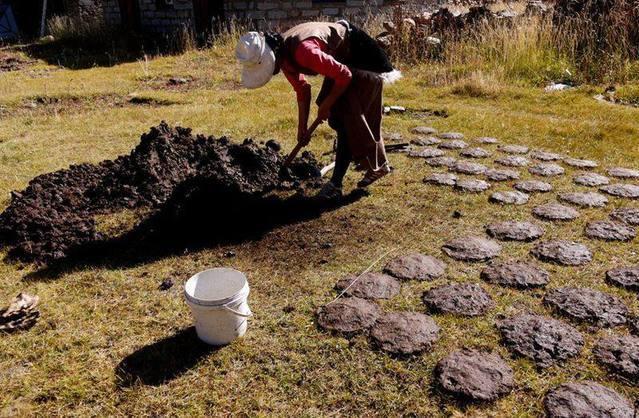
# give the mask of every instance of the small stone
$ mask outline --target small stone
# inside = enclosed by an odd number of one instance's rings
[[[585,169],[590,169],[598,167],[598,163],[594,161],[590,160],[579,159],[571,158],[566,158],[562,161],[568,165],[573,167]]]
[[[599,190],[610,195],[623,198],[639,199],[639,186],[631,184],[613,184],[601,187]]]
[[[482,174],[487,171],[487,167],[481,164],[467,161],[458,160],[454,165],[450,167],[450,170],[459,173],[463,174],[472,175]]]
[[[486,261],[495,257],[500,253],[502,246],[496,242],[485,238],[474,236],[468,236],[466,237],[460,237],[448,242],[442,246],[442,251],[450,257],[457,260],[473,262]]]
[[[529,152],[529,148],[525,146],[521,145],[503,145],[498,147],[498,150],[505,153],[512,154],[526,154]]]
[[[318,323],[323,329],[347,334],[364,331],[373,326],[380,315],[380,309],[378,305],[372,302],[356,297],[350,297],[348,298],[341,298],[334,302],[319,308],[317,313]]]
[[[559,194],[559,200],[569,203],[571,203],[581,207],[587,207],[591,208],[600,207],[604,207],[608,203],[608,199],[604,196],[598,193],[590,192],[583,193],[581,192],[573,192],[569,193],[563,193]]]
[[[450,140],[460,140],[464,139],[464,135],[462,133],[456,132],[446,132],[438,135],[441,139]]]
[[[574,184],[590,187],[597,187],[610,184],[609,178],[605,176],[595,173],[584,173],[573,178]]]
[[[368,272],[359,276],[351,275],[343,278],[336,283],[335,288],[340,292],[344,291],[344,295],[367,299],[389,299],[400,293],[400,283],[394,278],[388,275],[380,273]]]
[[[476,147],[472,148],[469,148],[465,149],[460,152],[460,155],[467,158],[486,158],[490,156],[491,156],[491,152],[488,151],[482,148]]]
[[[519,191],[497,191],[490,196],[489,201],[494,203],[514,205],[523,205],[527,203],[529,199],[529,195]]]
[[[536,150],[531,153],[531,157],[538,160],[543,161],[556,161],[564,159],[561,155],[554,153],[541,150]]]
[[[427,126],[418,126],[412,129],[411,128],[411,132],[416,134],[423,135],[433,135],[438,133],[437,129]]]
[[[600,327],[612,327],[625,324],[628,313],[627,307],[617,298],[609,294],[588,288],[565,287],[549,290],[544,298],[544,302],[554,308],[558,312],[575,320],[593,323]]]
[[[594,348],[593,352],[598,361],[613,372],[636,382],[639,378],[639,338],[634,336],[609,336],[601,339]]]
[[[585,229],[585,235],[590,238],[595,239],[599,239],[609,241],[632,241],[636,236],[636,230],[632,227],[622,223],[611,221],[596,221],[588,223]]]
[[[550,203],[542,205],[533,208],[532,213],[537,217],[544,220],[555,221],[570,221],[575,219],[579,217],[579,212],[574,209],[573,208],[556,203]]]
[[[385,351],[395,354],[405,355],[412,354],[428,350],[439,337],[439,333],[440,329],[432,317],[421,313],[409,312],[397,312],[386,314],[380,317],[371,330],[371,337],[379,348]]]
[[[542,176],[547,177],[563,175],[565,171],[564,168],[554,163],[541,163],[529,168],[529,172],[534,175]]]
[[[442,156],[440,157],[435,157],[426,159],[426,164],[431,165],[429,166],[439,167],[443,166],[445,167],[449,167],[453,166],[456,162],[458,160],[453,157],[447,156]]]
[[[170,289],[174,286],[174,283],[172,279],[171,278],[167,278],[163,280],[158,287],[159,290],[162,291],[166,291]]]
[[[499,142],[498,139],[497,139],[493,137],[480,137],[475,139],[475,141],[483,144],[495,144]]]
[[[505,221],[504,222],[494,223],[487,226],[486,231],[492,237],[500,240],[515,241],[521,241],[528,242],[533,241],[541,237],[544,233],[544,228],[529,222]]]
[[[419,281],[432,280],[442,276],[445,272],[447,266],[444,262],[434,257],[418,253],[413,253],[402,256],[396,257],[389,261],[384,268],[384,272],[400,279],[411,280],[421,280]]]
[[[462,149],[467,147],[467,143],[461,140],[448,140],[450,141],[445,141],[439,144],[438,147],[442,149]]]
[[[441,143],[441,140],[437,138],[431,136],[429,137],[419,137],[410,141],[412,145],[422,146],[426,146],[435,145]]]
[[[538,243],[531,251],[532,255],[543,261],[570,266],[577,266],[589,263],[592,259],[592,252],[584,245],[576,242],[570,241],[554,240],[556,241],[546,241]]]
[[[488,190],[491,186],[490,184],[482,180],[474,179],[461,179],[456,182],[455,187],[457,189],[464,192],[479,193]]]
[[[416,158],[427,158],[440,157],[445,155],[445,152],[439,149],[429,148],[424,148],[426,149],[418,150],[411,150],[408,152],[408,156]]]
[[[444,390],[457,397],[477,401],[493,401],[509,393],[514,387],[513,371],[503,359],[496,353],[486,353],[475,350],[463,349],[452,353],[438,362],[435,369],[435,375],[438,383]]]
[[[481,278],[491,283],[498,284],[502,286],[511,287],[519,289],[530,289],[544,286],[549,282],[550,276],[548,272],[540,267],[534,265],[530,263],[514,261],[505,261],[507,262],[495,263],[490,265],[483,269],[481,273]]]
[[[639,208],[621,208],[614,211],[610,214],[610,217],[615,220],[623,222],[627,224],[635,226],[639,226]]]
[[[533,360],[538,367],[546,368],[578,355],[582,350],[584,343],[583,335],[573,327],[561,321],[548,317],[530,314],[520,314],[498,322],[497,326],[508,349],[519,355]]]
[[[549,418],[634,418],[634,408],[628,400],[613,390],[592,381],[583,381],[564,384],[557,387],[549,391],[544,398],[544,407]]]
[[[547,193],[552,191],[553,189],[552,185],[549,183],[537,180],[529,180],[525,181],[519,182],[514,185],[515,189],[523,192],[530,193]]]
[[[478,316],[483,314],[494,307],[494,303],[490,295],[478,284],[471,284],[467,283],[463,284],[457,283],[458,284],[445,285],[433,288],[423,294],[423,301],[431,311],[435,312],[452,314],[464,316]]]
[[[510,155],[505,157],[495,160],[496,163],[504,166],[513,167],[523,167],[529,165],[530,161],[526,158],[522,156],[516,155]]]
[[[608,170],[608,174],[613,177],[628,179],[635,179],[639,178],[639,170],[628,169],[628,168],[615,167]]]
[[[484,174],[488,180],[493,181],[504,181],[515,180],[519,179],[520,175],[517,171],[505,169],[488,169]]]
[[[457,180],[457,176],[451,173],[433,173],[426,177],[422,180],[426,183],[438,185],[454,186]]]

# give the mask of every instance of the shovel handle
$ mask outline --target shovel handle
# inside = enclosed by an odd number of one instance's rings
[[[285,161],[283,165],[288,166],[293,160],[304,146],[300,143],[298,141],[298,143],[288,156]],[[323,120],[317,119],[316,119],[309,128],[307,132],[308,137],[310,137],[317,128],[319,125],[323,123]]]

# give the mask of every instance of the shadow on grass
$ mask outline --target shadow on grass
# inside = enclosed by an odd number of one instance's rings
[[[151,386],[159,386],[181,376],[196,365],[207,356],[221,348],[205,344],[199,340],[193,327],[189,327],[178,332],[174,335],[167,337],[137,350],[122,360],[115,368],[116,382],[117,386],[121,388],[130,387],[138,383]]]
[[[366,191],[358,189],[339,199],[328,201],[297,195],[286,198],[275,196],[253,196],[234,193],[223,194],[211,192],[211,188],[199,187],[195,189],[185,188],[183,193],[178,191],[160,210],[120,237],[87,245],[74,251],[69,257],[25,276],[26,281],[42,281],[53,280],[68,272],[96,267],[113,268],[125,268],[147,263],[163,258],[217,246],[259,240],[267,233],[276,228],[308,221],[319,217],[324,213],[349,205],[368,195]]]

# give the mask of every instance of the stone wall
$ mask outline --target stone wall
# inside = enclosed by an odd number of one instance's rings
[[[332,1],[303,0],[299,1],[287,0],[257,0],[253,1],[243,0],[225,0],[225,13],[227,18],[232,17],[242,20],[249,20],[255,22],[260,29],[269,28],[276,28],[283,29],[301,21],[324,18],[331,20],[339,18],[348,18],[352,19],[363,18],[368,14],[379,10],[389,0],[354,0]]]

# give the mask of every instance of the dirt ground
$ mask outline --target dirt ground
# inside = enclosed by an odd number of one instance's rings
[[[540,369],[530,360],[512,355],[502,343],[496,323],[504,317],[528,311],[547,316],[556,315],[542,300],[545,290],[504,287],[479,279],[485,263],[466,263],[447,258],[440,249],[444,243],[464,235],[482,235],[486,224],[502,221],[530,221],[532,207],[555,200],[548,194],[533,194],[525,206],[490,204],[490,192],[466,195],[451,188],[423,184],[423,178],[435,171],[421,159],[393,153],[390,161],[397,171],[371,188],[369,196],[351,195],[339,205],[323,210],[305,205],[291,195],[288,203],[243,201],[237,206],[220,199],[214,212],[200,206],[189,209],[188,222],[157,229],[157,224],[145,224],[143,235],[113,241],[88,256],[47,268],[13,261],[0,263],[0,300],[8,302],[21,291],[40,296],[40,320],[30,331],[0,336],[0,416],[174,415],[181,416],[455,416],[536,417],[542,413],[545,392],[565,382],[591,379],[633,400],[639,395],[637,387],[603,367],[591,351],[601,337],[630,334],[627,326],[604,330],[570,322],[584,336],[584,351],[563,363]],[[231,51],[215,49],[166,58],[79,70],[59,69],[45,78],[33,78],[23,69],[0,75],[0,108],[5,108],[0,126],[0,211],[10,206],[10,191],[24,189],[33,177],[81,163],[95,163],[129,153],[148,129],[163,120],[217,137],[227,135],[237,143],[250,136],[257,142],[277,139],[286,152],[295,144],[296,118],[294,94],[281,75],[265,88],[251,92],[236,88],[237,71]],[[426,83],[429,67],[405,68],[405,80],[386,90],[385,103],[419,109],[442,109],[448,117],[396,114],[384,118],[384,130],[412,140],[411,128],[420,125],[464,133],[469,143],[476,137],[496,137],[502,142],[598,161],[602,167],[638,167],[639,110],[593,100],[601,85],[548,94],[542,88],[485,84],[471,78],[450,86],[433,87]],[[315,311],[335,297],[334,283],[347,275],[359,273],[388,251],[389,256],[420,252],[447,260],[447,274],[429,281],[403,281],[399,295],[380,303],[381,311],[427,312],[421,295],[432,288],[455,283],[480,283],[494,301],[495,308],[478,317],[432,314],[440,330],[438,340],[423,354],[397,358],[374,348],[364,333],[346,339],[317,327]],[[246,337],[224,348],[211,348],[197,342],[181,287],[193,273],[215,266],[231,266],[247,273],[251,288],[249,302],[255,314]],[[634,314],[639,314],[636,293],[607,283],[604,275],[611,267],[639,263],[638,243],[593,241],[582,236],[585,226],[621,206],[637,206],[636,202],[609,197],[607,208],[580,208],[581,217],[570,223],[544,223],[546,240],[570,237],[587,243],[594,255],[591,263],[574,267],[543,264],[550,275],[547,289],[582,285],[614,295]],[[513,368],[514,391],[492,403],[464,404],[438,390],[433,373],[438,361],[461,348],[495,351]],[[239,234],[226,235],[224,240],[210,240],[207,216],[229,207],[242,207],[228,219],[246,219]],[[130,208],[98,218],[98,231],[134,230],[146,214]],[[83,105],[57,111],[24,111],[24,103],[37,96],[62,98],[53,105],[64,108],[67,95],[82,98]],[[90,105],[90,97],[127,97],[131,94],[155,99],[145,106]],[[325,164],[335,137],[327,127],[321,127],[309,148]],[[501,258],[526,258],[534,243],[502,242]],[[148,80],[168,80],[171,76],[206,81],[191,88],[149,86]],[[580,170],[565,166],[566,174],[550,180],[557,193],[573,191],[572,177]],[[361,174],[350,172],[346,186],[350,192]],[[481,163],[493,166],[492,160],[501,156],[492,145],[493,157]],[[520,168],[523,180],[537,178]],[[493,190],[507,190],[505,184],[496,184]],[[386,258],[372,269],[382,271]],[[174,287],[161,286],[169,278]]]

